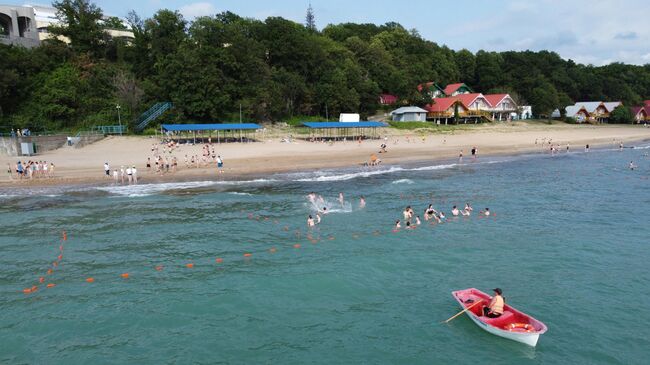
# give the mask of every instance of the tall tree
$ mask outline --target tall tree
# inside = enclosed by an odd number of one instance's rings
[[[306,15],[306,21],[305,25],[307,29],[313,32],[317,30],[315,21],[315,17],[311,3],[310,2]]]
[[[57,10],[57,16],[60,20],[62,24],[49,27],[49,32],[57,36],[61,36],[70,40],[71,47],[78,53],[87,53],[94,56],[99,56],[102,52],[102,44],[106,39],[106,35],[100,23],[103,14],[101,9],[87,0],[63,0],[52,3]]]

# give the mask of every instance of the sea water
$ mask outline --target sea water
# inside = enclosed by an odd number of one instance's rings
[[[0,191],[0,363],[13,364],[319,363],[418,364],[450,363],[645,364],[650,353],[650,294],[649,161],[646,149],[604,150],[546,155],[532,155],[375,168],[316,171],[268,176],[244,181],[208,181],[130,186],[17,189]],[[472,287],[488,292],[496,286],[503,289],[506,302],[544,322],[549,329],[534,348],[487,334],[463,315],[447,324],[440,323],[460,310],[450,291]],[[305,197],[311,190],[323,196],[330,211],[315,229],[307,229],[306,218],[318,208]],[[416,229],[393,232],[393,225],[409,204],[424,222]],[[430,225],[421,214],[429,204],[448,213],[447,223]],[[451,218],[450,207],[468,202],[476,209],[470,218]],[[481,219],[477,212],[489,206],[493,216]],[[25,295],[22,290],[38,284],[38,292]],[[56,268],[53,264],[63,243],[63,256]],[[359,196],[365,196],[367,207],[359,209]],[[631,159],[639,166],[634,172],[627,168]],[[347,201],[341,206],[337,198],[341,191]],[[67,241],[62,241],[61,231],[67,231]]]

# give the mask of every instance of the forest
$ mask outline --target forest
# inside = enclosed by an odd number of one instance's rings
[[[263,21],[225,12],[188,21],[178,11],[160,10],[149,19],[142,19],[132,11],[127,18],[135,39],[110,39],[105,31],[105,27],[120,27],[120,21],[102,21],[103,10],[88,0],[62,0],[55,3],[62,25],[50,28],[50,33],[68,38],[69,44],[53,38],[32,49],[0,45],[0,133],[19,127],[39,131],[73,130],[117,123],[116,105],[120,105],[122,123],[133,123],[141,113],[157,102],[173,102],[174,108],[163,119],[175,122],[237,122],[241,114],[244,121],[280,122],[295,118],[336,118],[340,112],[356,112],[367,118],[380,110],[378,94],[389,93],[399,96],[398,104],[423,106],[428,98],[416,90],[419,83],[434,81],[441,85],[460,81],[483,93],[508,92],[521,104],[532,105],[534,115],[548,115],[556,108],[587,100],[621,101],[630,107],[650,98],[650,64],[642,66],[614,63],[603,66],[582,65],[562,58],[552,51],[516,51],[502,52],[455,50],[420,36],[417,30],[408,30],[399,24],[330,24],[320,30],[315,27],[313,12],[308,12],[305,23],[301,24],[279,17],[270,17]]]

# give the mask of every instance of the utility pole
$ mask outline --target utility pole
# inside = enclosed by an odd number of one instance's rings
[[[118,121],[120,129],[120,135],[122,135],[122,129],[121,120],[120,111],[121,107],[118,103],[116,106],[118,117]]]

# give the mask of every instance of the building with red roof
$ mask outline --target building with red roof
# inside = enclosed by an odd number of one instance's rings
[[[434,82],[428,82],[426,83],[417,85],[417,89],[420,93],[421,92],[425,91],[429,97],[434,98],[438,98],[447,96],[446,95],[443,89],[436,83]]]
[[[490,110],[492,113],[492,118],[499,121],[503,120],[507,120],[511,118],[512,114],[517,112],[518,105],[516,103],[509,94],[486,94],[485,97],[492,107]]]
[[[396,103],[398,99],[398,97],[394,95],[385,93],[384,94],[380,94],[379,99],[380,106],[381,105],[392,105]]]
[[[650,106],[650,100],[645,100],[644,102],[644,106]]]
[[[443,91],[445,95],[449,97],[454,96],[461,94],[466,94],[473,93],[473,90],[463,83],[453,83],[455,84],[451,84],[447,85]]]
[[[650,106],[635,106],[637,107],[632,107],[630,108],[632,113],[633,118],[636,123],[643,123],[649,121],[650,121]]]

